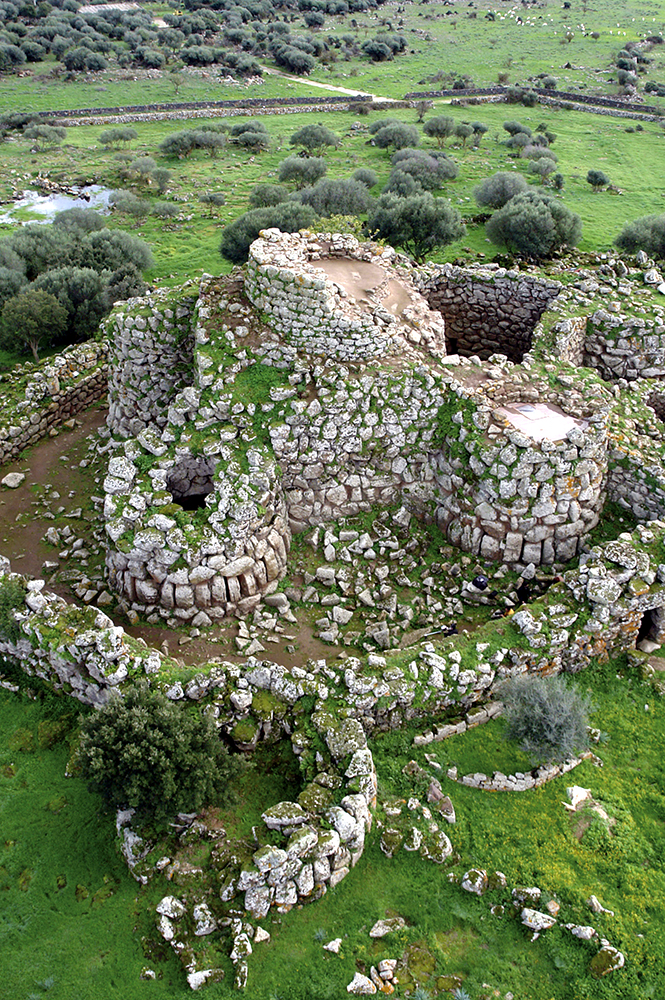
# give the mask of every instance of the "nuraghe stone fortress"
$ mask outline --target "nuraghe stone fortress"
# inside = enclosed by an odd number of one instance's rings
[[[497,267],[412,269],[395,251],[345,237],[267,232],[253,245],[247,269],[130,301],[109,317],[106,344],[87,344],[13,378],[0,437],[6,459],[103,394],[108,369],[110,438],[98,448],[108,455],[104,508],[109,580],[124,604],[170,626],[210,624],[231,613],[246,615],[277,587],[286,567],[292,532],[384,505],[399,505],[394,531],[407,537],[410,512],[445,529],[449,540],[489,565],[490,559],[526,572],[539,564],[562,568],[543,600],[487,624],[484,642],[472,634],[418,639],[406,648],[286,667],[248,655],[243,664],[218,659],[186,670],[164,650],[151,649],[94,606],[78,607],[0,563],[1,580],[24,588],[24,603],[13,612],[17,633],[0,637],[0,654],[84,703],[97,706],[144,677],[173,701],[193,701],[212,713],[221,732],[239,749],[249,750],[261,739],[289,738],[305,781],[292,800],[267,805],[252,840],[228,838],[196,822],[182,834],[188,841],[219,838],[204,869],[172,860],[164,869],[164,850],[131,829],[131,810],[116,817],[121,849],[138,881],[167,876],[170,893],[157,905],[157,931],[179,957],[193,990],[224,975],[219,959],[196,947],[202,936],[229,949],[237,988],[247,985],[248,962],[265,918],[317,899],[347,876],[363,853],[366,835],[375,820],[386,857],[406,849],[437,865],[455,864],[453,843],[438,823],[455,823],[437,778],[417,812],[380,800],[369,735],[419,721],[424,728],[413,743],[421,747],[488,720],[500,709],[491,697],[501,680],[524,673],[578,672],[594,660],[627,651],[660,694],[664,690],[646,653],[634,649],[642,638],[665,641],[665,391],[665,310],[648,286],[657,272],[615,260],[576,274],[565,285]],[[479,789],[528,790],[577,764],[573,760],[524,775],[448,775]],[[638,528],[592,549],[586,542],[608,497],[634,513]],[[470,892],[486,872],[470,869],[460,884]]]
[[[484,559],[503,561],[518,569],[530,564],[563,564],[573,558],[598,520],[606,495],[625,495],[626,463],[613,462],[607,427],[614,397],[598,378],[576,378],[573,367],[600,351],[589,318],[569,315],[580,303],[560,284],[492,266],[471,272],[449,266],[416,273],[396,251],[346,236],[287,235],[271,229],[253,244],[245,274],[205,281],[180,293],[134,301],[110,319],[109,425],[117,444],[104,485],[110,585],[137,609],[171,621],[206,625],[230,613],[246,614],[276,587],[285,570],[292,531],[397,502],[444,528],[451,542]],[[653,517],[661,513],[665,494],[634,481],[630,491]]]

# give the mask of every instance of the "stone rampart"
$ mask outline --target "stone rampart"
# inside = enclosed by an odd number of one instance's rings
[[[108,340],[110,353],[108,389],[109,409],[108,424],[113,433],[125,438],[134,436],[151,424],[162,427],[166,424],[168,407],[178,391],[193,383],[193,349],[192,320],[199,290],[197,285],[178,290],[176,294],[167,289],[121,304],[102,325],[102,331]]]
[[[284,234],[276,230],[267,230],[251,245],[245,280],[246,294],[256,307],[264,312],[272,328],[305,354],[348,361],[359,361],[384,356],[400,347],[408,350],[411,344],[424,345],[445,353],[444,327],[440,317],[431,311],[412,283],[410,272],[397,263],[408,264],[393,249],[370,243],[361,244],[352,236],[336,234]]]
[[[562,375],[563,387],[547,382],[533,370],[510,369],[505,365],[502,379],[495,364],[489,371],[495,376],[481,388],[460,378],[440,412],[440,449],[435,457],[435,475],[438,491],[436,519],[452,543],[483,558],[518,564],[564,563],[573,558],[601,515],[607,471],[607,439],[608,399],[576,390],[572,380]]]

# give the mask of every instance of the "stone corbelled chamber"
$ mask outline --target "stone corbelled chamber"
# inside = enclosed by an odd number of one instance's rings
[[[561,284],[503,268],[479,269],[474,272],[446,263],[421,281],[420,287],[430,306],[440,312],[445,320],[448,353],[487,359],[494,353],[504,353],[511,361],[520,362],[531,347],[534,328],[549,305],[561,290]]]

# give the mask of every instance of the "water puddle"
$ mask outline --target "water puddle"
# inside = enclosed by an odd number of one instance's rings
[[[92,208],[104,214],[109,212],[109,200],[112,193],[111,189],[98,185],[89,185],[79,188],[72,188],[69,193],[44,193],[33,190],[25,190],[22,197],[14,202],[12,207],[0,213],[0,223],[11,224],[26,224],[31,223],[46,224],[52,222],[57,213],[73,208]],[[19,219],[14,216],[20,210],[30,213],[32,217]]]

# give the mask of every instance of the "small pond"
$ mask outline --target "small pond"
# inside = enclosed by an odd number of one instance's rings
[[[12,206],[0,212],[0,223],[12,224],[33,222],[46,224],[52,222],[57,213],[73,208],[92,208],[104,214],[109,211],[109,199],[113,190],[97,185],[89,185],[79,188],[73,188],[70,193],[42,193],[32,190],[25,190],[22,197],[14,202]],[[20,218],[15,217],[18,210],[23,210]],[[26,213],[30,213],[29,219]]]

